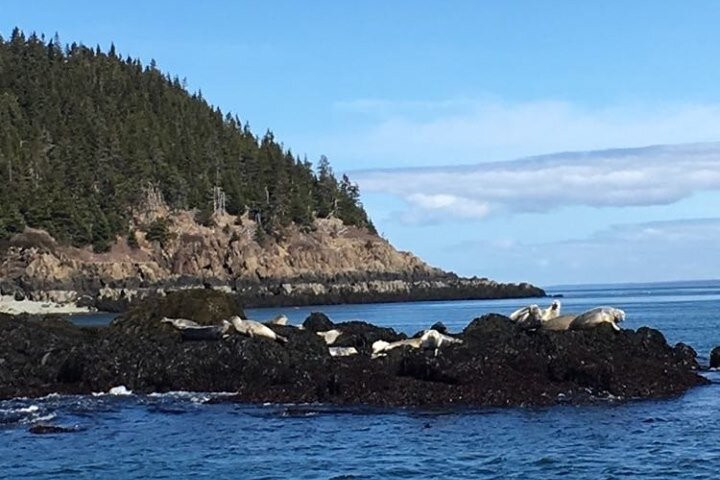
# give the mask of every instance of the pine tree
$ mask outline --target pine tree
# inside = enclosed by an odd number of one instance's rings
[[[225,195],[226,212],[240,216],[245,212],[258,221],[263,234],[278,234],[292,222],[309,228],[315,217],[335,216],[346,223],[373,229],[359,200],[357,187],[344,179],[339,184],[326,157],[321,158],[315,173],[310,162],[298,160],[269,131],[260,139],[253,134],[248,123],[207,103],[200,90],[192,96],[187,91],[187,82],[161,72],[153,60],[146,69],[138,59],[120,57],[113,42],[107,52],[75,43],[64,48],[58,34],[45,44],[45,37],[32,34],[28,38],[16,27],[7,41],[0,38],[0,182],[5,188],[0,189],[0,236],[12,235],[26,226],[46,229],[60,241],[78,245],[92,245],[98,250],[107,249],[117,236],[127,235],[131,212],[145,201],[144,190],[148,184],[155,185],[170,208],[202,210],[212,206],[211,189],[220,188]],[[149,227],[148,236],[166,242],[167,227],[157,224]]]

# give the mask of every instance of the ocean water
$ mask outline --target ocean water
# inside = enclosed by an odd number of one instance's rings
[[[417,410],[413,409],[339,408],[326,405],[248,405],[207,403],[215,394],[181,392],[159,395],[50,396],[40,399],[18,399],[0,402],[0,478],[309,478],[360,479],[380,478],[549,479],[562,476],[573,479],[652,478],[704,479],[720,477],[720,372],[705,372],[714,383],[694,389],[681,396],[657,401],[610,402],[586,406],[563,405],[543,408]],[[647,325],[660,329],[671,343],[683,341],[696,349],[704,362],[712,346],[720,345],[720,282],[549,288],[549,293],[561,293],[564,311],[577,312],[598,305],[613,305],[627,311],[626,329]],[[298,324],[312,311],[323,311],[336,321],[360,319],[411,333],[441,320],[452,330],[461,330],[473,317],[489,312],[508,313],[527,301],[506,300],[498,301],[430,302],[248,310],[249,317],[264,320],[282,311]],[[74,433],[35,436],[27,431],[35,422],[74,428]],[[74,319],[83,324],[106,323],[112,316],[81,316]]]

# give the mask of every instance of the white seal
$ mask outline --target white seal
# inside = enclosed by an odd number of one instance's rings
[[[237,332],[241,334],[252,338],[257,337],[262,337],[274,340],[280,343],[287,343],[288,339],[280,335],[276,334],[273,330],[259,322],[252,320],[243,319],[238,316],[232,316],[230,322]]]
[[[336,329],[326,331],[322,332],[315,332],[318,336],[322,337],[327,345],[331,345],[335,343],[335,342],[339,337],[342,333],[341,331]]]
[[[180,330],[187,328],[191,328],[200,327],[198,323],[188,319],[180,318],[173,318],[163,317],[161,320],[162,323],[167,323]]]
[[[462,340],[441,333],[435,330],[430,329],[425,331],[421,337],[391,342],[380,340],[373,343],[372,348],[372,358],[376,358],[381,356],[385,356],[390,350],[401,347],[408,347],[418,349],[433,349],[436,357],[440,348],[448,345],[462,343]]]
[[[354,355],[358,354],[357,348],[353,347],[328,347],[329,353],[332,357],[341,357]]]
[[[547,308],[542,310],[540,318],[543,322],[544,321],[556,318],[560,315],[561,306],[561,302],[557,300],[554,300],[551,305]]]
[[[289,320],[287,316],[283,314],[280,314],[268,323],[276,325],[281,325],[283,326],[288,325]]]
[[[428,330],[420,337],[421,341],[421,347],[424,349],[430,349],[434,350],[434,355],[437,356],[440,348],[444,345],[457,344],[461,344],[462,340],[441,333],[435,330],[432,329]]]

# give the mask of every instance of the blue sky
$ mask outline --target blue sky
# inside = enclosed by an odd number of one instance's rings
[[[359,182],[365,203],[380,231],[399,248],[410,250],[435,265],[463,274],[542,284],[720,278],[720,180],[720,146],[710,143],[699,147],[687,144],[720,142],[720,1],[614,2],[529,1],[525,2],[436,1],[190,2],[23,2],[3,1],[0,16],[0,33],[7,37],[14,26],[91,45],[115,43],[119,51],[148,62],[154,58],[162,70],[187,78],[190,89],[201,89],[208,101],[247,120],[258,134],[270,127],[292,150],[313,160],[326,153],[337,171],[346,171]],[[671,148],[637,149],[649,145],[677,145]]]

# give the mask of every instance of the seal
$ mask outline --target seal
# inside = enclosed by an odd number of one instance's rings
[[[561,302],[557,300],[554,300],[551,305],[547,308],[541,311],[541,320],[544,321],[552,319],[558,317],[560,314],[561,306]]]
[[[430,329],[423,334],[420,338],[421,342],[421,348],[434,350],[434,356],[437,356],[440,348],[444,345],[455,344],[460,344],[464,342],[461,340],[439,332],[433,329]]]
[[[167,323],[171,325],[177,329],[181,330],[185,328],[189,328],[200,327],[198,323],[188,319],[178,318],[173,318],[163,317],[161,320],[162,323]]]
[[[323,338],[326,344],[329,345],[333,345],[342,333],[341,331],[336,329],[320,332],[316,332],[316,334]]]
[[[563,331],[568,330],[571,323],[576,319],[577,315],[571,314],[567,314],[565,315],[561,315],[541,322],[540,327],[542,330],[557,331]]]
[[[405,346],[418,349],[422,347],[422,338],[412,338],[410,339],[402,340],[391,342],[380,340],[375,341],[372,345],[372,353],[371,358],[375,358],[386,355],[390,350],[401,347],[405,347]]]
[[[533,304],[517,310],[511,314],[509,318],[516,323],[525,328],[533,329],[539,327],[543,313],[537,304]]]
[[[530,315],[531,309],[537,308],[539,309],[538,305],[532,304],[521,308],[513,312],[508,317],[515,322],[522,321]]]
[[[288,342],[287,338],[277,334],[273,330],[259,322],[251,320],[243,319],[238,316],[232,316],[229,321],[238,333],[252,338],[257,337],[264,337],[278,342],[284,344]]]
[[[625,312],[619,309],[611,307],[597,307],[581,314],[570,323],[569,328],[571,330],[584,330],[594,328],[603,323],[610,323],[616,331],[620,331],[619,322],[623,322],[625,319]]]
[[[330,347],[328,348],[330,356],[335,357],[341,357],[355,355],[359,353],[355,347]]]
[[[222,325],[196,326],[185,327],[180,330],[181,338],[186,341],[221,340],[219,339],[227,337],[227,333],[232,326],[227,320],[223,320]]]
[[[287,316],[283,314],[280,314],[270,321],[269,324],[278,325],[284,325],[282,326],[288,325],[289,320]]]
[[[372,344],[372,353],[371,358],[375,358],[386,355],[390,350],[401,347],[409,347],[417,349],[422,349],[433,350],[436,357],[441,346],[445,345],[462,343],[462,340],[441,333],[432,329],[428,329],[420,337],[390,342],[379,340]]]

